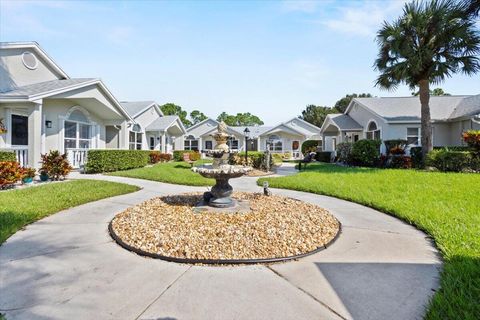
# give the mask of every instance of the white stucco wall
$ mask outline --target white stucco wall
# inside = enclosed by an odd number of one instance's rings
[[[30,49],[0,49],[0,90],[4,91],[13,89],[18,87],[35,83],[53,80],[61,78],[56,73],[40,56]],[[26,51],[32,52],[36,56],[38,63],[36,69],[32,70],[25,66],[22,61],[22,54]]]

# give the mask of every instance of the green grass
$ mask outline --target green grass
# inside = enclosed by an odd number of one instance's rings
[[[111,175],[142,179],[182,185],[199,186],[210,186],[214,185],[215,180],[205,178],[197,173],[192,172],[189,164],[185,162],[170,162],[166,163],[160,163],[153,166],[109,173]],[[197,161],[194,165],[199,165],[207,161]]]
[[[480,174],[472,174],[430,172],[411,170],[387,170],[363,168],[347,168],[326,164],[311,164],[306,171],[292,176],[273,178],[263,178],[258,180],[259,185],[268,180],[271,187],[297,190],[333,196],[369,206],[398,217],[416,226],[434,238],[437,246],[441,251],[445,262],[441,278],[441,287],[432,300],[425,319],[480,319]]]
[[[46,184],[41,186],[36,186],[22,189],[0,192],[0,244],[2,244],[7,238],[26,225],[47,216],[62,210],[82,204],[117,195],[125,194],[139,190],[138,187],[130,185],[105,181],[83,180],[74,180],[66,182]]]

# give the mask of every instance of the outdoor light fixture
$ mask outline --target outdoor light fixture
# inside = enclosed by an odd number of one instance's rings
[[[246,127],[244,131],[245,141],[245,165],[248,165],[248,142],[250,131],[248,127]]]
[[[46,127],[48,128],[52,128],[52,122],[53,121],[47,120],[45,122]]]

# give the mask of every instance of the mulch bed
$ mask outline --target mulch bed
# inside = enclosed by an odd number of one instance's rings
[[[132,207],[117,215],[111,222],[110,230],[118,242],[137,251],[165,257],[199,260],[235,260],[280,258],[302,255],[324,247],[335,238],[341,225],[329,211],[318,206],[289,198],[277,196],[267,196],[256,193],[234,193],[234,198],[249,201],[252,210],[246,213],[196,212],[193,207],[201,200],[201,194],[186,194],[154,198]]]

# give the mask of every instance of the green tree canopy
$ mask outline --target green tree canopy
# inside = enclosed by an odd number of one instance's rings
[[[402,15],[396,20],[391,23],[385,22],[377,34],[377,41],[379,48],[379,53],[374,65],[380,73],[376,81],[376,85],[385,89],[395,89],[402,83],[407,85],[413,90],[419,87],[419,97],[421,105],[421,136],[422,152],[424,156],[432,149],[432,129],[429,103],[430,97],[430,84],[439,84],[449,77],[458,72],[468,75],[472,75],[480,71],[480,37],[473,8],[473,13],[468,13],[465,3],[448,0],[432,0],[430,1],[415,1],[405,4]]]
[[[194,110],[190,113],[190,117],[192,124],[192,125],[196,124],[208,118],[205,114],[198,110]]]
[[[225,113],[227,112],[223,112],[217,117],[217,121],[224,121],[227,125],[234,126],[254,126],[263,125],[264,123],[259,117],[252,114],[248,112],[246,113],[237,113],[236,115],[232,115]]]
[[[355,98],[360,97],[358,98],[371,97],[373,96],[369,93],[364,93],[358,94],[354,93],[352,94],[348,94],[344,97],[339,100],[335,103],[334,108],[340,113],[344,113],[352,99]]]
[[[450,94],[445,92],[442,88],[434,88],[436,89],[430,90],[430,95],[433,96],[450,96]],[[419,91],[415,91],[417,92],[412,92],[413,97],[414,96],[418,96],[419,95]]]
[[[311,104],[313,105],[307,105],[305,109],[304,111],[303,109],[301,116],[298,117],[316,126],[321,127],[324,121],[328,114],[334,113],[338,113],[337,109],[324,106],[318,106]]]
[[[185,126],[188,127],[192,125],[191,121],[187,119],[187,111],[184,111],[181,106],[179,106],[173,103],[168,103],[161,106],[160,107],[164,115],[177,115]]]

